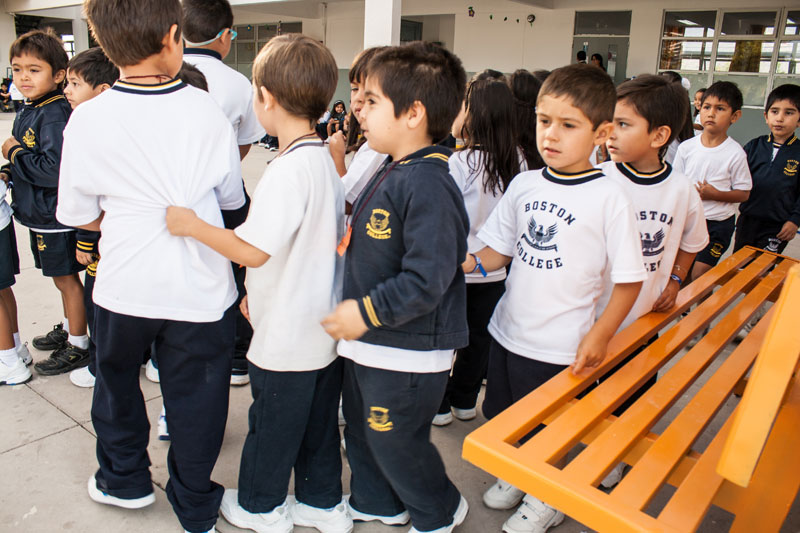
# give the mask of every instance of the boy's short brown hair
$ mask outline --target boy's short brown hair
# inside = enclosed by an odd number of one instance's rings
[[[50,27],[46,30],[33,30],[26,33],[15,40],[10,48],[9,61],[11,63],[15,57],[20,57],[25,54],[33,56],[48,63],[51,67],[53,76],[60,71],[66,71],[69,59],[64,49],[63,42]]]
[[[383,93],[393,104],[396,118],[408,110],[417,101],[425,106],[427,117],[428,133],[435,143],[443,140],[449,133],[453,122],[460,111],[466,84],[466,74],[459,58],[441,46],[433,43],[418,41],[399,46],[389,47],[375,55],[369,63],[367,76],[376,80]]]
[[[590,121],[595,129],[603,123],[612,121],[617,99],[615,88],[611,79],[603,70],[587,64],[573,64],[552,71],[543,84],[539,92],[538,101],[545,95],[553,97],[567,97],[571,102],[573,106],[581,110]]]
[[[179,0],[86,0],[84,6],[89,25],[95,38],[112,62],[121,67],[135,65],[147,58],[160,53],[163,48],[162,41],[173,25],[177,25],[176,42],[180,42],[181,34],[182,8]]]
[[[93,88],[95,88],[103,84],[113,85],[119,79],[119,70],[108,58],[100,47],[93,47],[76,55],[69,61],[68,68],[69,72],[80,77]]]
[[[379,52],[388,47],[384,46],[377,46],[375,47],[367,48],[359,53],[354,60],[349,71],[349,79],[350,83],[363,83],[366,77],[369,61]]]
[[[648,122],[648,131],[651,132],[655,129],[662,126],[668,126],[671,131],[670,136],[664,146],[669,145],[680,134],[689,111],[689,103],[686,92],[681,85],[670,81],[667,77],[657,75],[645,74],[624,82],[617,89],[617,101],[623,101],[632,106],[640,116]]]
[[[223,30],[232,27],[234,18],[231,6],[228,0],[183,0],[183,35],[186,40],[193,43],[200,43],[215,38]]]
[[[324,114],[335,92],[338,80],[338,71],[335,60],[330,50],[319,42],[301,34],[287,34],[274,37],[262,48],[255,60],[253,67],[253,84],[258,89],[264,87],[277,101],[279,105],[292,115],[305,118],[315,122]],[[258,90],[257,98],[261,101],[261,94]]]

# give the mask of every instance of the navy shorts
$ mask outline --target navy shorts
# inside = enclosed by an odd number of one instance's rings
[[[15,275],[20,274],[19,263],[19,258],[14,225],[12,221],[7,226],[0,231],[0,290],[10,287],[15,284]]]
[[[695,260],[708,265],[715,266],[721,257],[729,247],[732,239],[735,228],[735,216],[732,216],[727,219],[720,221],[706,220],[709,237],[709,242],[705,249],[698,253]]]
[[[40,233],[30,230],[30,241],[35,267],[42,270],[43,275],[47,277],[57,277],[70,275],[83,271],[86,267],[78,262],[76,258],[76,252],[77,240],[75,231],[70,231],[54,233]]]

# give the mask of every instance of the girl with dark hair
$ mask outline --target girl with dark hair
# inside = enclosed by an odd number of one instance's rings
[[[538,151],[536,140],[536,119],[535,108],[539,90],[542,82],[535,75],[524,69],[519,69],[512,74],[509,79],[509,84],[515,100],[515,117],[517,136],[517,143],[522,153],[528,170],[542,169],[545,165]]]
[[[592,65],[600,68],[604,71],[606,71],[606,69],[603,62],[603,58],[601,54],[597,53],[596,53],[591,56],[591,63]]]
[[[494,79],[481,79],[470,81],[461,113],[453,124],[452,135],[465,141],[464,147],[452,155],[449,160],[450,172],[462,193],[470,222],[470,232],[468,238],[468,252],[475,252],[486,246],[475,237],[514,177],[527,167],[521,161],[517,143],[515,116],[517,112],[513,95],[505,82]],[[470,420],[476,416],[476,402],[487,366],[490,337],[487,327],[495,306],[504,291],[505,268],[486,273],[477,272],[466,275],[467,291],[467,317],[469,328],[469,347],[457,350],[454,366],[439,412],[433,420],[434,425],[445,425],[451,423],[454,416],[462,420]]]
[[[329,137],[338,131],[343,131],[344,121],[346,114],[346,110],[344,102],[341,100],[337,100],[333,105],[330,112],[330,117],[327,123],[327,132]]]

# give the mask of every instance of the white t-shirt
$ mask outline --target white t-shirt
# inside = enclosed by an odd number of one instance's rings
[[[681,143],[676,137],[668,146],[666,153],[663,160],[671,165],[673,164],[679,147]]]
[[[6,183],[0,180],[0,229],[4,229],[10,223],[12,215],[12,210],[9,204],[6,199],[7,191],[8,191]]]
[[[117,82],[112,89],[81,105],[73,113],[65,129],[59,184],[59,198],[56,216],[61,223],[72,226],[87,225],[104,213],[99,251],[102,258],[98,266],[93,298],[95,303],[110,311],[131,316],[202,323],[218,321],[237,296],[229,260],[194,239],[171,236],[166,227],[165,212],[169,205],[189,207],[208,223],[219,227],[223,225],[220,209],[233,210],[244,204],[238,148],[231,125],[208,93],[173,80],[162,85],[148,86]]]
[[[23,95],[12,81],[9,87],[9,92],[10,96],[13,101],[20,101],[24,100],[24,95]]]
[[[255,366],[272,371],[306,371],[324,368],[336,358],[335,343],[320,324],[323,318],[332,312],[341,299],[342,260],[335,251],[343,232],[344,212],[344,190],[327,147],[319,139],[299,142],[271,162],[256,188],[247,220],[234,231],[238,237],[271,256],[260,268],[248,268],[246,282],[249,310],[254,331],[247,357]]]
[[[418,373],[433,373],[449,371],[452,366],[454,350],[441,350],[419,351],[379,345],[370,344],[358,341],[352,341],[340,340],[337,349],[341,356],[351,360],[360,365],[392,371]]]
[[[685,176],[674,171],[667,164],[657,173],[641,173],[625,163],[608,162],[601,165],[601,170],[613,181],[621,186],[632,200],[642,247],[642,253],[647,277],[636,301],[620,327],[622,329],[650,311],[669,281],[676,256],[679,250],[695,254],[704,249],[709,240],[701,200],[696,190]],[[606,279],[604,292],[597,304],[598,317],[606,307],[614,286],[610,279]]]
[[[673,165],[675,170],[689,177],[694,185],[704,181],[721,191],[741,190],[748,191],[753,187],[746,154],[741,146],[729,136],[722,144],[713,148],[704,147],[701,136],[697,136],[680,143]],[[718,221],[725,220],[736,214],[737,205],[733,203],[708,200],[702,200],[706,220]]]
[[[358,196],[385,161],[388,156],[379,153],[369,147],[369,143],[365,142],[354,155],[346,174],[341,178],[344,185],[346,196],[346,201],[351,204],[354,204]]]
[[[253,109],[253,89],[251,84],[245,76],[222,62],[221,56],[214,51],[203,49],[192,48],[184,50],[184,61],[197,67],[205,75],[210,95],[219,105],[233,126],[237,139],[238,145],[248,145],[264,137],[265,132],[258,120]]]
[[[470,223],[470,229],[467,242],[469,253],[476,253],[487,245],[476,237],[490,214],[502,197],[503,193],[500,189],[494,193],[485,189],[484,184],[486,173],[479,152],[471,150],[455,151],[449,159],[450,173],[459,189],[461,190]],[[466,274],[466,283],[484,283],[500,281],[506,278],[506,269],[502,268],[488,273],[484,278],[480,272]]]
[[[553,364],[568,365],[573,362],[580,342],[595,322],[595,304],[602,292],[604,277],[608,271],[612,283],[631,283],[646,280],[633,206],[622,189],[596,169],[577,174],[564,175],[547,169],[524,172],[516,177],[477,236],[497,252],[514,258],[506,284],[506,291],[496,307],[489,326],[490,333],[506,349],[521,356]]]

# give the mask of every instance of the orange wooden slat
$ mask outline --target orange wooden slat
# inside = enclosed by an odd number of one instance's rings
[[[564,469],[578,481],[596,485],[617,465],[622,457],[633,447],[637,440],[646,434],[704,371],[768,297],[780,284],[788,269],[788,263],[780,264],[765,278],[732,310],[725,315],[717,325],[655,383],[653,387],[628,409],[600,436]],[[618,383],[625,381],[626,375],[641,372],[632,360],[599,387],[615,388]],[[651,347],[638,355],[636,359],[661,359],[655,342]],[[659,484],[650,486],[648,498],[658,490]],[[752,346],[752,353],[757,352],[757,346]]]
[[[577,405],[520,447],[534,461],[541,460],[552,463],[562,457],[578,442],[581,436],[596,423],[610,414],[643,383],[657,372],[659,368],[685,345],[690,339],[710,322],[717,313],[725,309],[729,303],[738,297],[741,289],[762,274],[772,265],[774,258],[762,255],[758,257],[727,283],[714,293],[685,318],[671,328],[634,360],[627,364],[597,388],[581,399]],[[728,341],[715,329],[700,342],[708,349],[721,350]]]
[[[747,486],[751,477],[800,356],[800,329],[797,325],[797,311],[800,307],[800,265],[796,265],[789,274],[780,298],[775,305],[777,309],[775,318],[770,325],[764,345],[757,360],[734,421],[731,437],[725,445],[718,469],[719,474],[739,485]]]
[[[800,435],[797,428],[800,424],[800,379],[794,378],[786,402],[778,413],[770,435],[747,490],[743,490],[735,512],[736,518],[731,528],[730,533],[751,533],[757,531],[763,533],[779,531],[791,507],[800,487],[800,454],[798,450],[800,443]]]
[[[740,378],[745,374],[756,358],[758,348],[766,333],[767,323],[774,311],[769,312],[730,355],[655,441],[651,447],[630,470],[611,494],[612,498],[634,508],[643,509],[648,505],[652,497],[667,479],[689,450],[692,444],[708,425],[714,415],[727,399]]]

